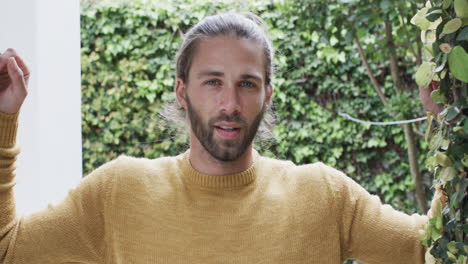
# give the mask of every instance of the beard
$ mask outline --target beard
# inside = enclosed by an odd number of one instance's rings
[[[204,148],[211,156],[217,160],[225,162],[235,161],[244,154],[247,149],[251,144],[257,132],[266,110],[266,105],[264,104],[261,111],[257,114],[250,125],[238,112],[230,115],[222,114],[218,116],[210,119],[205,123],[200,114],[192,105],[187,95],[186,97],[187,107],[187,112],[190,122],[192,130],[197,138]],[[241,125],[241,129],[239,137],[237,139],[227,140],[216,140],[214,137],[214,133],[215,129],[214,124],[222,121],[231,122],[235,122]]]

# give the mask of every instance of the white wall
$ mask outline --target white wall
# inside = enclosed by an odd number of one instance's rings
[[[48,203],[54,203],[62,200],[69,190],[79,182],[82,176],[81,159],[81,130],[80,55],[80,33],[79,0],[2,0],[0,6],[0,53],[10,47],[15,48],[26,61],[31,71],[29,94],[21,112],[18,141],[22,151],[17,162],[17,183],[15,190],[18,213],[29,213],[46,207]]]

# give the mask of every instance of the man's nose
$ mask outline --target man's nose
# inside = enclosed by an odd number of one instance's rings
[[[240,111],[240,97],[239,92],[236,86],[234,85],[226,85],[223,90],[222,94],[221,103],[221,111],[225,112],[227,114],[232,114]]]

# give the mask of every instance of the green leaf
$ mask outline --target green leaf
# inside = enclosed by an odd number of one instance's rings
[[[458,33],[457,39],[455,40],[460,41],[468,40],[468,27],[464,27],[460,32],[461,33]]]
[[[431,238],[434,242],[436,240],[441,236],[440,231],[435,228],[432,228],[431,231]]]
[[[454,192],[454,194],[453,192],[450,198],[450,207],[454,208],[458,208],[457,203],[457,198],[459,193],[458,192]]]
[[[434,62],[424,62],[419,68],[417,71],[415,75],[416,83],[420,86],[422,86],[427,87],[431,81],[433,76],[436,65]]]
[[[455,0],[454,2],[454,6],[457,17],[464,18],[468,18],[468,1],[466,0]]]
[[[468,83],[468,55],[463,48],[464,47],[459,46],[455,46],[450,54],[448,59],[450,71],[457,79],[462,81],[466,83]]]
[[[433,10],[425,15],[426,19],[430,21],[431,22],[433,22],[440,18],[442,14],[442,10],[440,9],[436,9],[434,10]]]
[[[385,10],[389,8],[391,4],[391,1],[385,0],[383,1],[381,1],[380,6],[381,9]]]
[[[445,118],[447,121],[451,121],[452,120],[456,117],[458,116],[459,112],[459,110],[455,107],[450,107],[448,110],[447,114]]]
[[[447,9],[452,5],[453,1],[454,0],[444,0],[443,5],[443,9]]]
[[[454,32],[458,30],[462,25],[462,20],[459,18],[455,18],[449,21],[444,25],[443,32],[445,34],[449,34]]]
[[[441,94],[441,90],[439,89],[438,89],[431,92],[430,97],[433,102],[437,104],[443,104],[445,101],[445,99],[444,95]]]
[[[464,199],[465,193],[463,190],[467,190],[466,189],[468,185],[468,181],[467,179],[463,179],[461,183],[460,184],[460,190],[456,199],[459,203],[460,202]]]
[[[468,155],[464,154],[466,155],[463,155],[463,157],[462,162],[463,166],[468,167]]]
[[[449,54],[445,53],[442,56],[442,61],[439,66],[437,66],[434,70],[435,73],[441,72],[445,67],[448,59],[448,55]]]

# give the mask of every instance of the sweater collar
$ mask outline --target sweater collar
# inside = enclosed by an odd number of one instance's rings
[[[188,183],[199,186],[209,188],[234,188],[244,186],[249,184],[256,180],[256,169],[259,158],[259,153],[255,150],[253,150],[253,162],[251,166],[247,169],[239,173],[227,175],[210,175],[199,172],[193,168],[190,162],[189,158],[190,154],[190,150],[187,150],[183,155],[182,163],[183,165],[183,178],[187,180]]]

